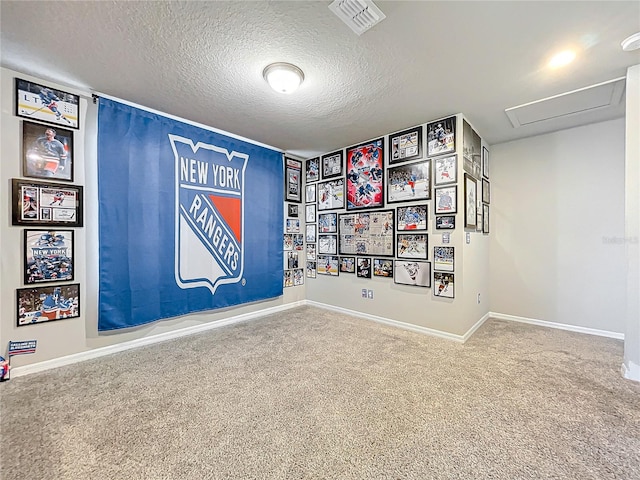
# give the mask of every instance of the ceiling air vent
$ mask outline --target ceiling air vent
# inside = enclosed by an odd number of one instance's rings
[[[625,76],[612,80],[529,103],[506,109],[505,112],[515,128],[549,120],[575,115],[618,105],[623,95],[625,84]]]
[[[336,0],[329,5],[329,9],[358,35],[360,35],[381,21],[386,17],[378,7],[370,0]]]

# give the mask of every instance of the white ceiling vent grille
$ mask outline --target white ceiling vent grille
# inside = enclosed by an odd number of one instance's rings
[[[625,86],[625,76],[612,80],[547,98],[506,109],[505,112],[515,128],[549,120],[575,115],[618,105],[621,101]]]
[[[375,25],[383,20],[386,16],[371,0],[336,0],[329,5],[329,9],[358,35],[360,35],[371,28]]]

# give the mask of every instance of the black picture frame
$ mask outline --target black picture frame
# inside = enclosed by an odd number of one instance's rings
[[[75,254],[74,231],[66,229],[49,230],[45,229],[25,229],[23,240],[23,264],[24,284],[28,285],[53,282],[68,282],[74,280]]]
[[[393,259],[385,258],[373,258],[373,276],[378,277],[393,278]]]
[[[285,157],[285,201],[289,202],[302,203],[302,175],[302,162],[291,158]]]
[[[344,178],[338,178],[334,179],[317,183],[318,212],[323,211],[344,209],[344,197],[345,199],[344,186],[345,181]]]
[[[16,116],[53,125],[79,129],[80,121],[80,96],[27,80],[15,78],[15,112]]]
[[[384,208],[385,194],[385,177],[384,173],[385,161],[384,137],[382,137],[350,147],[346,151],[346,194],[347,200],[346,207],[347,211]]]
[[[316,265],[317,265],[315,260],[311,261],[307,261],[306,264],[306,277],[309,278],[316,278]]]
[[[318,254],[323,255],[338,255],[337,238],[337,234],[318,234],[317,239],[317,244]]]
[[[344,151],[341,150],[330,153],[321,156],[321,168],[322,180],[325,180],[342,176],[344,174],[343,167],[344,162],[343,159],[343,152]]]
[[[314,223],[315,224],[305,224],[305,241],[308,243],[315,243],[317,238],[317,232],[316,227],[318,226]]]
[[[403,259],[428,260],[428,233],[398,233],[396,236],[396,255],[398,259]]]
[[[387,193],[387,204],[394,203],[420,201],[429,200],[431,197],[431,161],[428,159],[416,162],[406,163],[386,169],[388,182]]]
[[[433,158],[433,172],[434,186],[446,185],[458,182],[457,181],[457,154],[445,155]]]
[[[426,128],[427,146],[427,155],[428,157],[446,154],[455,152],[456,148],[456,115],[445,118],[428,123]]]
[[[479,135],[467,121],[463,119],[463,171],[469,174],[476,179],[480,179],[482,174],[482,141]]]
[[[485,204],[483,204],[482,226],[482,233],[485,234],[489,234],[490,232],[490,228],[489,215],[490,209],[489,205]]]
[[[454,283],[455,274],[452,272],[442,272],[434,271],[434,285],[433,292],[434,296],[444,298],[455,298],[455,281]]]
[[[316,267],[318,275],[339,276],[339,257],[336,255],[318,255],[317,263]]]
[[[318,232],[323,234],[328,233],[337,233],[338,229],[337,222],[337,212],[330,212],[328,213],[320,213],[318,216]]]
[[[489,152],[487,148],[483,146],[482,149],[482,177],[489,179]]]
[[[340,256],[340,272],[343,273],[355,273],[355,267],[356,263],[355,258],[354,256]]]
[[[314,183],[305,186],[305,203],[315,203],[316,201],[316,197],[317,185]]]
[[[408,161],[421,158],[423,153],[423,128],[421,125],[395,133],[389,135],[389,165]]]
[[[434,188],[434,204],[435,214],[450,214],[457,213],[457,185],[438,187]]]
[[[77,185],[48,182],[32,181],[20,179],[12,179],[12,225],[25,226],[58,227],[83,227],[83,187]]]
[[[22,143],[23,147],[22,160],[22,171],[24,177],[45,179],[52,181],[65,181],[72,182],[74,178],[74,134],[73,130],[27,121],[22,121]]]
[[[316,203],[313,203],[305,205],[305,222],[310,223],[315,223],[317,218],[316,213]]]
[[[80,317],[80,283],[72,284],[40,286],[34,286],[17,289],[16,296],[17,327],[20,327],[65,319],[76,318]]]
[[[291,217],[298,217],[299,213],[298,204],[287,204],[288,210],[288,216]]]
[[[455,256],[455,247],[451,246],[435,246],[434,249],[433,261],[434,263],[434,270],[441,271],[454,272]]]
[[[482,180],[482,202],[486,204],[490,204],[490,182],[484,178]]]
[[[318,181],[320,178],[320,171],[319,164],[320,160],[318,156],[314,158],[308,159],[305,162],[305,177],[306,183],[310,183]]]
[[[406,260],[394,260],[394,283],[403,285],[407,285],[428,288],[431,286],[431,262],[426,261]]]
[[[380,257],[393,257],[395,249],[394,224],[394,210],[381,210],[373,212],[360,212],[339,214],[338,218],[339,234],[339,255],[368,255]]]
[[[367,257],[357,257],[356,266],[356,276],[360,278],[372,278],[372,260]]]
[[[464,228],[476,228],[477,222],[477,183],[476,179],[466,172],[464,175],[464,196],[465,200],[464,205]]]
[[[436,215],[436,230],[451,230],[455,229],[455,215]]]
[[[396,209],[396,231],[426,231],[428,228],[428,204],[416,204],[418,205],[402,206],[398,206]]]

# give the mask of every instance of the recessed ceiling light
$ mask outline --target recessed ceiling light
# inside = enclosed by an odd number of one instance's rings
[[[640,48],[640,31],[630,36],[624,40],[621,44],[623,51],[632,51]]]
[[[558,68],[566,65],[570,63],[575,59],[576,55],[574,51],[570,50],[566,50],[559,53],[552,57],[548,65],[552,68]]]
[[[301,69],[294,65],[282,62],[279,62],[268,65],[263,71],[263,77],[276,92],[289,94],[295,91],[300,86],[304,79],[304,74]]]

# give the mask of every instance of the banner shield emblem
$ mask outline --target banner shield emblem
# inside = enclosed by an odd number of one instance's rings
[[[244,267],[244,197],[245,171],[248,160],[248,155],[200,142],[194,144],[191,139],[168,134],[175,158],[175,277],[178,287],[185,289],[207,286],[213,295],[219,285],[239,282],[242,278]]]

